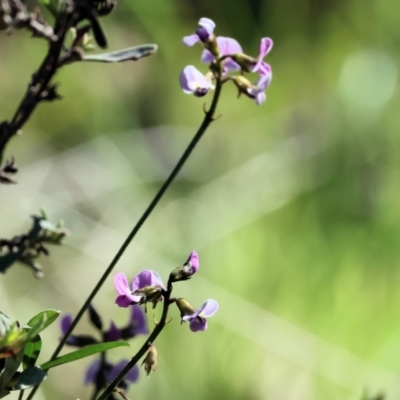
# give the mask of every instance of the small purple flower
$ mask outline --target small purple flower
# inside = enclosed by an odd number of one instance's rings
[[[143,311],[139,306],[133,305],[130,310],[130,318],[128,324],[122,328],[118,328],[114,322],[115,321],[111,321],[110,326],[108,330],[104,335],[105,341],[115,341],[121,339],[127,339],[132,338],[140,334],[148,334],[149,332],[147,324],[147,320]]]
[[[151,287],[157,287],[165,290],[164,286],[159,275],[155,271],[149,270],[145,270],[136,275],[133,280],[130,288],[125,274],[121,272],[116,274],[114,278],[114,284],[115,288],[119,295],[115,301],[118,306],[123,307],[128,307],[132,304],[140,304],[145,294],[141,293],[137,293],[136,296],[134,293],[144,288]]]
[[[204,75],[193,66],[189,65],[184,68],[181,72],[179,78],[181,88],[185,94],[193,94],[197,97],[201,97],[205,95],[211,88],[212,91],[215,87]]]
[[[265,75],[261,75],[256,83],[253,87],[247,89],[247,94],[248,96],[256,101],[257,105],[260,105],[265,102],[266,98],[265,90],[269,85],[272,78],[272,73],[270,72],[270,73]]]
[[[273,46],[273,42],[271,38],[267,37],[261,39],[259,50],[259,54],[257,60],[257,62],[252,69],[252,72],[257,72],[261,75],[267,75],[271,73],[271,69],[269,64],[263,61],[264,57],[270,52]]]
[[[122,370],[127,364],[129,360],[125,359],[121,360],[118,364],[113,364],[107,361],[102,362],[99,358],[90,364],[86,371],[84,381],[85,385],[96,384],[100,381],[106,384],[111,382]],[[125,390],[128,388],[129,384],[134,383],[138,380],[139,376],[139,369],[136,364],[125,376],[123,380],[117,386]]]
[[[219,307],[218,303],[214,299],[209,299],[198,309],[194,313],[182,316],[182,321],[190,321],[190,330],[193,332],[203,331],[206,330],[208,325],[206,319],[214,315],[217,311]]]
[[[211,19],[205,18],[201,18],[198,23],[200,27],[200,28],[196,29],[195,34],[190,35],[183,38],[183,43],[187,46],[192,46],[196,43],[200,42],[205,43],[207,43],[211,35],[212,35],[216,25]]]
[[[227,56],[235,54],[242,53],[243,51],[240,45],[235,39],[227,37],[217,37],[217,43],[219,50],[221,56]],[[224,73],[231,71],[235,71],[240,70],[240,66],[236,62],[229,58],[226,58],[224,65]],[[201,61],[204,63],[210,64],[215,58],[215,57],[209,50],[205,49],[202,54]]]

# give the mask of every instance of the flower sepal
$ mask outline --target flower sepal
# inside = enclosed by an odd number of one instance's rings
[[[175,302],[180,312],[181,319],[181,323],[183,323],[184,322],[183,317],[189,315],[191,315],[195,313],[195,310],[186,299],[182,298],[179,298],[175,300]]]
[[[146,356],[141,365],[143,366],[144,364],[144,368],[148,377],[151,372],[155,372],[157,365],[157,351],[154,345],[150,345]]]
[[[145,286],[145,287],[138,289],[131,294],[134,296],[138,296],[140,297],[140,301],[138,303],[139,305],[144,304],[145,306],[145,311],[147,311],[146,308],[146,303],[151,302],[153,305],[153,309],[155,308],[158,302],[163,300],[162,293],[162,288],[159,286]]]

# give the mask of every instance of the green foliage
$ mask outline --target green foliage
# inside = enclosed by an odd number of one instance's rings
[[[45,363],[41,365],[41,369],[47,370],[63,364],[72,362],[89,356],[109,350],[115,348],[125,346],[130,346],[129,342],[123,341],[116,341],[91,345],[90,345],[78,350],[59,357],[51,361]]]
[[[106,53],[91,55],[84,55],[82,61],[89,61],[111,63],[115,63],[129,61],[136,61],[144,57],[149,56],[153,54],[157,51],[157,45],[153,44],[145,44],[117,51]]]
[[[64,224],[62,220],[56,225],[49,221],[47,214],[44,210],[40,210],[40,214],[32,216],[33,222],[31,230],[26,234],[20,235],[8,240],[2,240],[0,251],[0,273],[5,273],[7,269],[11,267],[17,261],[31,268],[38,279],[44,276],[40,264],[36,261],[41,254],[49,255],[47,248],[43,245],[47,244],[58,245],[62,244],[62,240],[69,232],[64,228]],[[8,248],[8,251],[3,254],[2,248]]]

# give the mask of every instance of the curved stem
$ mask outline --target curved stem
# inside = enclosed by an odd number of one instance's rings
[[[129,245],[152,212],[180,171],[196,146],[213,120],[216,109],[219,99],[222,87],[221,79],[217,79],[216,87],[210,109],[206,112],[202,123],[191,141],[174,168],[167,179],[163,184],[130,233],[96,285],[79,311],[76,315],[69,328],[61,340],[51,357],[50,360],[54,360],[58,355],[72,332],[96,295]],[[28,396],[27,400],[31,400],[39,386],[35,386]]]

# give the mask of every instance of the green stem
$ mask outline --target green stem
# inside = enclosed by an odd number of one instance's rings
[[[160,321],[156,324],[154,329],[145,342],[139,350],[118,375],[110,384],[100,396],[97,400],[105,400],[112,394],[114,390],[127,373],[129,372],[131,368],[137,364],[140,359],[144,356],[149,349],[149,345],[153,344],[156,339],[163,329],[165,327],[169,308],[170,304],[170,300],[173,287],[171,282],[169,278],[166,293],[163,293],[164,301],[163,306],[163,310],[162,315]]]
[[[219,99],[222,87],[221,79],[217,79],[216,87],[210,109],[206,112],[202,123],[191,141],[169,176],[163,184],[130,233],[96,285],[79,311],[76,315],[69,328],[64,335],[50,359],[50,361],[56,358],[65,344],[68,338],[76,326],[98,292],[129,245],[152,212],[180,171],[209,126],[214,119],[214,116]],[[27,400],[31,400],[39,386],[35,386],[30,393]]]

